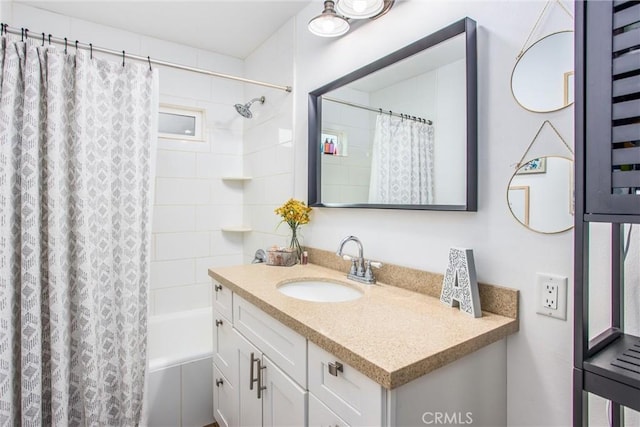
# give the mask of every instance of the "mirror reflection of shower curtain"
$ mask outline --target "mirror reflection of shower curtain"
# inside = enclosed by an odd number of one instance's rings
[[[372,163],[369,190],[369,202],[383,204],[432,204],[434,197],[434,131],[433,126],[410,119],[403,119],[386,114],[378,114],[376,121],[372,154]]]

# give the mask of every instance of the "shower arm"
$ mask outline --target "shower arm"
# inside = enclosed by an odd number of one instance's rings
[[[254,102],[259,101],[260,101],[261,104],[265,104],[264,103],[266,99],[265,96],[262,96],[258,98],[255,98],[246,103],[245,105],[248,109]]]

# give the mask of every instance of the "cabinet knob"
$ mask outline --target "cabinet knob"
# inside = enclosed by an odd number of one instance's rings
[[[219,387],[224,384],[224,383],[223,379],[219,378],[221,379],[216,379],[215,383],[217,387]]]
[[[215,284],[214,288],[215,292],[221,291],[222,290],[222,286],[219,284]]]
[[[343,372],[343,364],[339,362],[335,361],[337,362],[328,363],[328,370],[330,375],[338,377],[338,372]]]
[[[216,325],[216,327],[221,326],[223,323],[224,322],[220,319],[216,319],[215,323]]]

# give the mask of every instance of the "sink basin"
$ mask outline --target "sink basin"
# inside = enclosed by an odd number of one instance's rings
[[[351,301],[360,298],[363,294],[360,290],[341,283],[316,280],[303,280],[283,284],[278,287],[279,292],[290,297],[302,300],[316,302],[338,302]]]

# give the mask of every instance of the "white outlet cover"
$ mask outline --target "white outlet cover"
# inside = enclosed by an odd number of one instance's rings
[[[566,320],[567,316],[567,294],[568,278],[566,277],[543,273],[537,273],[536,278],[536,291],[537,295],[536,300],[536,311],[538,314],[563,320]],[[544,306],[544,300],[546,289],[546,285],[550,283],[558,286],[558,292],[557,309],[549,308]]]

